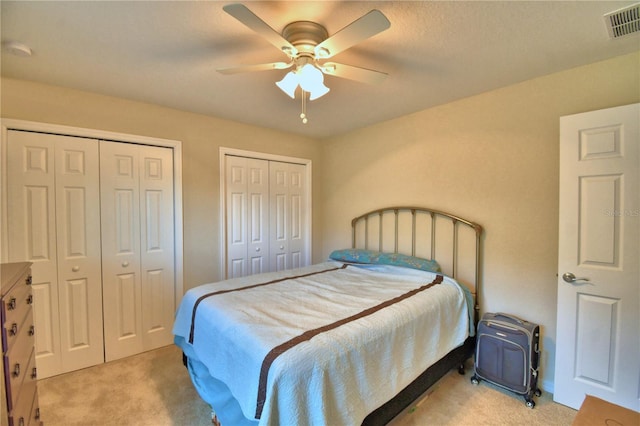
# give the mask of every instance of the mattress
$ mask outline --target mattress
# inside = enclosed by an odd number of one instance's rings
[[[454,280],[441,274],[388,265],[357,265],[330,261],[300,269],[257,275],[199,286],[186,293],[178,309],[174,326],[175,342],[187,356],[190,375],[199,395],[211,405],[222,425],[349,425],[360,424],[368,414],[392,398],[431,365],[465,341],[472,331],[470,294]]]

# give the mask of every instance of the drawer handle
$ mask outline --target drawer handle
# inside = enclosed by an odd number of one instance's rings
[[[32,277],[30,274],[26,279],[25,281],[26,285],[31,285],[33,281]]]
[[[34,325],[31,325],[28,333],[30,335],[28,336],[33,336],[35,333],[35,329]]]
[[[21,364],[17,363],[14,368],[13,372],[13,376],[15,377],[19,377],[20,373],[20,365]]]
[[[13,336],[17,335],[18,331],[18,327],[17,323],[13,323],[10,330],[10,334]]]
[[[31,378],[34,379],[38,378],[37,377],[37,369],[35,366],[32,370]]]
[[[8,310],[13,310],[15,309],[17,305],[17,301],[16,301],[15,297],[12,297],[7,304]]]
[[[33,305],[33,295],[30,294],[27,299],[27,304],[31,305],[32,303]]]

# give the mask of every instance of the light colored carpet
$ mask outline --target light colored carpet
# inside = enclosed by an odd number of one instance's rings
[[[38,386],[42,419],[46,426],[72,426],[113,425],[160,426],[181,425],[188,426],[211,425],[209,408],[198,396],[182,363],[180,350],[175,345],[120,360],[39,381]],[[390,426],[456,425],[570,425],[577,411],[554,403],[548,393],[536,399],[537,406],[532,410],[525,407],[523,399],[484,382],[477,386],[470,384],[470,368],[464,377],[454,371],[450,372],[420,399],[391,422]]]

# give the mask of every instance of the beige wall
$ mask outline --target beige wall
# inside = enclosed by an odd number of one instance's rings
[[[184,290],[203,283],[217,281],[222,275],[219,266],[220,261],[219,150],[220,146],[308,159],[312,160],[313,182],[313,193],[320,193],[320,146],[318,141],[293,135],[245,125],[225,120],[132,101],[12,79],[1,79],[1,113],[2,117],[169,139],[182,141],[184,249]],[[321,241],[319,208],[315,207],[313,215],[313,250],[316,260],[321,253]]]
[[[543,341],[542,380],[547,390],[552,387],[555,350],[559,164],[559,116],[633,103],[640,100],[640,58],[637,53],[551,75],[433,108],[324,141],[322,193],[320,198],[324,257],[334,249],[350,245],[350,218],[376,208],[393,205],[418,205],[449,211],[484,225],[484,284],[482,311],[505,311],[541,324]]]

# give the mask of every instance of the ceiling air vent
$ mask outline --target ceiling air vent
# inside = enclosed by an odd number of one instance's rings
[[[640,2],[627,7],[605,14],[604,17],[608,32],[611,39],[617,39],[632,34],[640,32]]]

